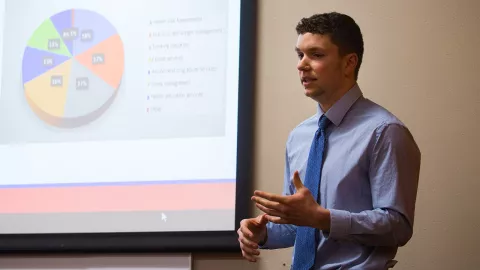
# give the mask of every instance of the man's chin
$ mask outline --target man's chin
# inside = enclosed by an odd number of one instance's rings
[[[319,99],[319,97],[320,99],[324,92],[318,89],[306,88],[305,87],[304,94],[305,96],[310,98],[318,102]]]
[[[310,97],[316,96],[315,95],[315,90],[310,88],[305,88],[304,91],[305,96]]]

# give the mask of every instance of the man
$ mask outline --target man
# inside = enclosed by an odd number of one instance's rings
[[[242,220],[238,231],[243,257],[254,262],[259,254],[259,248],[268,249],[282,248],[294,246],[292,269],[386,269],[394,266],[398,247],[405,245],[412,236],[421,154],[411,134],[401,121],[385,109],[364,97],[357,82],[358,75],[363,55],[363,39],[359,27],[351,17],[336,12],[315,15],[301,20],[296,28],[298,36],[296,50],[299,60],[297,67],[305,95],[318,103],[317,113],[297,126],[289,135],[286,145],[284,195],[278,195],[256,190],[252,199],[264,214],[254,218]]]

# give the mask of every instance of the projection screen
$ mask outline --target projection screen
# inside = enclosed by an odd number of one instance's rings
[[[256,1],[228,0],[0,0],[0,251],[107,251],[225,249],[237,249],[235,232],[242,218],[247,217],[251,175]]]

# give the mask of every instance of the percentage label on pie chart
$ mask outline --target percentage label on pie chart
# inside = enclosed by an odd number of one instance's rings
[[[101,15],[93,11],[78,9],[70,9],[56,14],[42,22],[31,36],[23,55],[22,76],[25,96],[32,111],[43,121],[54,126],[64,128],[72,128],[85,125],[101,117],[114,101],[120,87],[124,69],[124,48],[123,43],[114,26]]]

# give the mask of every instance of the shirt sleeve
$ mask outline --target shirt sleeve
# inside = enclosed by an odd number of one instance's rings
[[[372,197],[373,209],[357,213],[353,213],[343,210],[330,209],[331,221],[330,231],[323,233],[329,238],[351,240],[369,246],[403,246],[409,241],[413,233],[414,215],[420,168],[421,154],[413,138],[407,128],[399,124],[387,124],[378,129],[371,153],[369,175]]]
[[[268,221],[267,226],[267,241],[259,248],[266,249],[271,249],[286,248],[294,246],[296,235],[296,226],[289,224],[276,224]],[[285,157],[284,180],[283,195],[290,195],[294,193],[293,186],[291,181],[291,177],[288,153],[288,141],[285,153]]]

